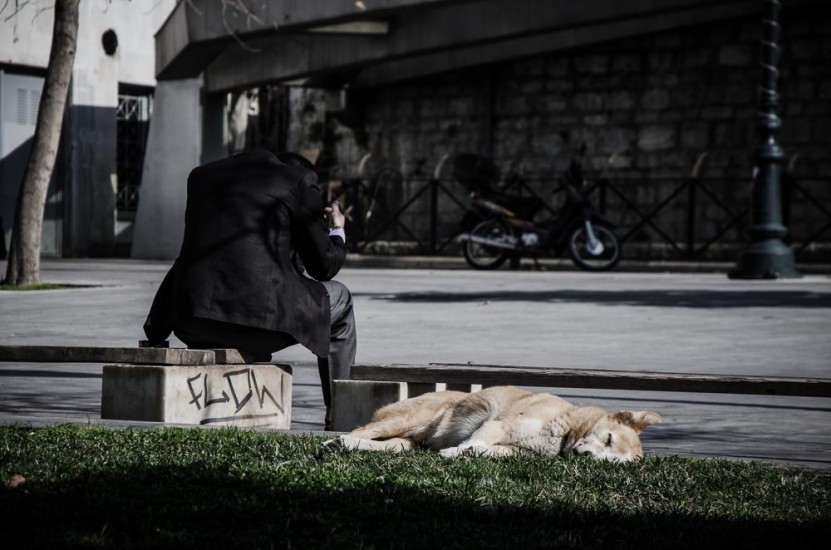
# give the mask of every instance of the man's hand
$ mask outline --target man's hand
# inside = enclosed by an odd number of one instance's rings
[[[328,220],[330,229],[336,227],[344,227],[345,222],[345,218],[343,214],[340,210],[340,207],[338,201],[333,201],[332,204],[324,209],[325,216]]]

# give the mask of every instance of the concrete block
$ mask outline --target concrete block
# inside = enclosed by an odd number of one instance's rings
[[[549,112],[560,112],[566,110],[567,106],[567,102],[565,98],[562,94],[548,94],[539,96],[534,99],[536,110],[546,113]]]
[[[217,360],[214,351],[177,348],[125,348],[103,347],[49,346],[0,346],[0,361],[7,362],[50,362],[73,363],[117,363],[169,365],[188,365],[193,366],[214,364]],[[235,352],[237,350],[222,350]]]
[[[215,349],[211,350],[214,354],[216,364],[244,364],[259,363],[264,361],[257,360],[255,355],[231,348],[225,349]]]
[[[445,389],[449,391],[459,391],[471,393],[474,392],[479,391],[483,388],[482,384],[446,384]],[[435,391],[443,391],[438,389]]]
[[[746,66],[751,64],[754,59],[754,49],[745,44],[728,44],[722,46],[719,50],[718,59],[719,65],[730,66]]]
[[[341,380],[332,380],[332,430],[337,431],[350,431],[359,426],[366,424],[377,410],[386,405],[406,399],[408,395],[407,384],[402,382],[388,382]]]
[[[558,77],[568,76],[569,72],[569,61],[567,57],[563,56],[557,56],[547,60],[546,68],[549,76]]]
[[[618,91],[607,96],[607,108],[611,110],[621,110],[630,109],[634,106],[635,102],[633,94],[627,91]]]
[[[639,72],[642,68],[642,60],[639,55],[631,54],[619,54],[612,57],[612,69],[616,72]]]
[[[428,393],[444,390],[446,385],[441,383],[407,383],[407,398],[413,398]]]
[[[630,148],[632,142],[634,141],[635,135],[634,131],[626,128],[606,128],[600,136],[599,147],[601,153],[615,153],[625,151]]]
[[[706,149],[709,143],[709,126],[706,122],[694,121],[683,124],[681,130],[681,144],[685,147],[695,149]]]
[[[573,101],[574,107],[579,110],[588,112],[600,110],[604,108],[604,99],[603,95],[596,93],[582,93],[574,96]]]
[[[645,151],[651,151],[669,149],[675,145],[675,129],[669,126],[650,126],[641,129],[638,135],[638,148]]]
[[[675,57],[674,52],[668,51],[663,51],[661,52],[655,52],[648,54],[647,58],[648,66],[651,70],[658,71],[669,71],[673,69],[675,62]]]
[[[574,65],[577,72],[580,73],[605,74],[608,70],[609,64],[609,58],[607,55],[599,54],[590,54],[586,55],[579,55],[574,58]]]
[[[641,96],[641,105],[644,109],[657,110],[666,109],[670,104],[670,95],[665,89],[654,89],[648,90]]]
[[[583,121],[585,125],[592,126],[605,126],[608,122],[608,115],[604,113],[599,114],[593,114],[583,117]]]
[[[680,47],[682,44],[682,38],[681,33],[675,32],[665,33],[654,36],[653,47],[658,48],[674,49]]]
[[[516,76],[541,76],[544,70],[543,59],[541,58],[532,58],[522,61],[515,62],[511,64],[513,72]]]
[[[245,427],[255,426],[289,430],[291,422],[291,393],[292,375],[290,366],[269,364],[235,364],[231,365],[189,366],[140,365],[105,365],[103,369],[101,419],[130,420],[205,425],[227,425]]]

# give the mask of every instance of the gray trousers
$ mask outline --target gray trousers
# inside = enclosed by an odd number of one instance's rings
[[[195,318],[179,324],[174,331],[177,337],[191,349],[237,348],[263,357],[258,360],[269,361],[272,353],[298,343],[289,334]],[[318,358],[318,366],[325,405],[329,406],[331,402],[331,380],[349,379],[351,367],[355,360],[357,344],[355,321],[351,294],[345,285],[336,281],[322,282],[329,296],[331,314],[330,319],[330,343],[328,356]]]
[[[322,282],[329,296],[331,316],[330,325],[330,343],[328,357],[318,357],[318,365],[325,404],[327,408],[331,403],[331,380],[349,379],[351,367],[355,361],[357,345],[356,328],[351,294],[345,285],[336,281]]]

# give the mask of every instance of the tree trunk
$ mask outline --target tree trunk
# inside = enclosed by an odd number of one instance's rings
[[[76,48],[79,14],[79,0],[56,0],[55,7],[52,42],[43,92],[41,96],[33,141],[32,149],[19,192],[14,219],[5,283],[10,285],[21,286],[40,282],[40,257],[45,199],[55,163]]]

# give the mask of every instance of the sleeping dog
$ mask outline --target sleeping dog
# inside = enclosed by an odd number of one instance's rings
[[[562,398],[546,393],[535,393],[511,386],[497,386],[473,393],[451,391],[433,392],[385,406],[377,411],[369,423],[324,444],[327,448],[342,446],[351,449],[400,451],[418,446],[437,451],[444,457],[454,457],[466,452],[495,456],[508,455],[521,452],[549,456],[574,454],[615,461],[633,461],[643,456],[639,434],[645,427],[661,422],[661,417],[657,413],[645,411],[622,411],[612,414],[595,407],[577,407]]]

